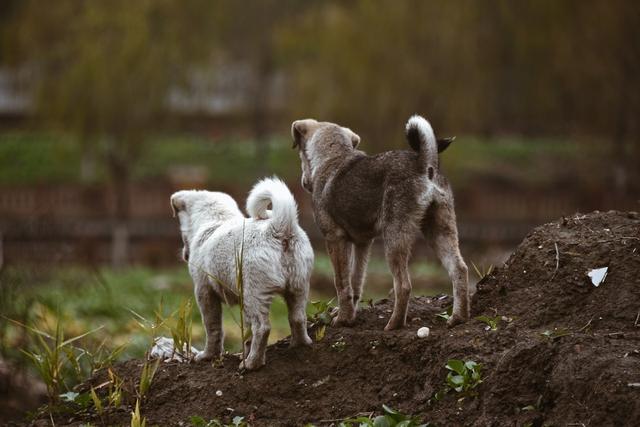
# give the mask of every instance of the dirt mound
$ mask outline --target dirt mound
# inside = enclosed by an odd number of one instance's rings
[[[451,305],[450,296],[412,298],[407,329],[390,333],[382,330],[391,312],[392,302],[385,299],[362,311],[353,328],[329,328],[324,338],[308,349],[288,349],[286,340],[268,348],[266,368],[242,375],[236,371],[239,360],[234,356],[226,356],[222,365],[164,363],[161,367],[141,410],[150,425],[189,425],[188,418],[195,415],[227,421],[240,414],[253,425],[330,425],[340,419],[365,412],[380,412],[383,403],[441,426],[475,425],[480,426],[563,425],[608,426],[635,425],[640,417],[640,310],[640,217],[634,213],[597,213],[578,215],[539,227],[524,240],[506,264],[480,282],[473,306],[474,316],[486,315],[497,322],[497,330],[487,330],[486,324],[475,319],[449,330],[438,316]],[[447,360],[453,358],[481,362],[483,383],[477,387],[478,396],[462,399],[453,390],[437,402],[430,398],[444,387]],[[115,367],[118,374],[133,384],[139,377],[142,362],[133,360]],[[109,412],[105,421],[109,424],[128,424],[130,407]],[[608,266],[606,281],[596,288],[591,284],[586,271]],[[61,419],[57,424],[99,421],[92,414]],[[432,328],[429,338],[417,338],[417,328],[426,325]],[[104,375],[91,381],[95,385],[105,380]]]

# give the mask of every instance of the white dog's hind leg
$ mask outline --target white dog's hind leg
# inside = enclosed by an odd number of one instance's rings
[[[269,312],[271,304],[272,296],[270,295],[257,298],[249,295],[245,295],[245,318],[251,323],[252,336],[249,354],[240,364],[240,369],[244,368],[248,370],[254,370],[266,364],[266,350],[271,327],[270,325]]]
[[[285,300],[287,304],[288,312],[288,316],[291,332],[291,339],[290,346],[293,347],[312,344],[312,340],[308,335],[306,325],[306,305],[308,292],[306,286],[304,286],[295,292],[287,292],[285,295]]]
[[[195,296],[201,313],[206,335],[206,342],[204,350],[196,356],[196,361],[218,358],[223,352],[223,344],[224,338],[222,324],[222,308],[220,299],[208,282],[196,284]]]

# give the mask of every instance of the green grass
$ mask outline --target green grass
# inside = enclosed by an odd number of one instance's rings
[[[73,390],[74,385],[85,380],[92,372],[115,361],[143,357],[150,348],[154,336],[176,337],[177,332],[197,348],[203,349],[204,333],[199,311],[194,307],[188,319],[185,302],[193,298],[193,286],[186,267],[182,265],[160,271],[138,266],[120,270],[73,267],[44,270],[31,267],[8,267],[1,271],[0,279],[0,357],[18,366],[39,371],[45,379],[51,377],[51,401],[55,401],[60,393]],[[392,280],[384,261],[374,257],[371,263],[363,301],[387,296]],[[424,283],[438,283],[442,270],[426,263],[414,263],[411,268],[415,283],[422,283],[414,288],[414,295],[438,293],[444,289],[424,287]],[[238,323],[239,307],[224,306],[225,349],[232,352],[241,351],[241,329]],[[272,326],[269,341],[271,343],[290,335],[286,305],[282,298],[276,297],[273,301],[270,314]],[[320,252],[317,256],[312,283],[333,283],[333,273],[328,257]],[[328,300],[334,296],[334,290],[330,287],[312,286],[311,301]],[[309,303],[308,313],[315,311],[313,305]],[[79,337],[67,342],[64,337]]]
[[[134,267],[118,271],[106,268],[93,270],[79,267],[70,267],[47,271],[23,268],[8,268],[3,271],[0,280],[2,295],[0,305],[3,315],[25,323],[36,315],[55,325],[56,316],[62,318],[66,336],[75,336],[103,325],[91,338],[97,341],[106,338],[112,347],[128,343],[122,357],[141,357],[148,348],[149,337],[138,324],[132,311],[152,320],[161,301],[165,316],[178,309],[183,301],[193,297],[193,286],[186,267],[182,265],[173,268],[157,270],[141,267]],[[415,289],[414,294],[432,294],[448,290],[445,288],[426,288],[425,283],[447,283],[446,275],[439,266],[425,263],[412,263],[411,271]],[[370,263],[364,299],[385,297],[391,288],[392,279],[384,260],[374,257]],[[271,313],[272,328],[270,343],[289,335],[286,305],[282,298],[276,297],[273,302]],[[238,307],[224,307],[224,324],[226,336],[226,348],[235,351],[240,349],[240,330],[234,320],[239,319]],[[328,257],[322,253],[317,253],[313,282],[333,283],[333,271]],[[201,348],[204,340],[204,334],[198,308],[193,308],[193,341],[195,346]],[[22,339],[19,330],[12,326],[5,325],[6,331],[0,337],[6,351],[10,352],[14,340]],[[328,299],[334,296],[333,288],[312,290],[312,299]]]
[[[137,163],[134,174],[136,178],[146,178],[170,174],[173,169],[182,167],[197,168],[204,173],[207,182],[216,183],[224,183],[236,185],[252,185],[259,174],[259,162],[256,156],[256,145],[251,141],[231,139],[215,141],[203,138],[178,136],[174,137],[165,136],[148,142],[153,148],[149,150],[150,155],[146,156]],[[283,138],[274,138],[268,141],[268,158],[264,165],[270,174],[277,174],[286,180],[294,178],[299,171],[299,161],[294,150],[292,150],[289,141]]]
[[[50,135],[31,133],[8,133],[0,135],[0,184],[27,184],[39,182],[73,182],[80,179],[80,151],[72,139]]]
[[[193,298],[193,287],[186,268],[182,266],[157,272],[146,268],[132,268],[118,272],[107,269],[94,271],[78,268],[62,269],[47,273],[35,274],[11,268],[4,272],[2,280],[3,287],[10,286],[21,290],[15,297],[23,301],[32,301],[29,311],[31,316],[36,314],[50,320],[60,314],[68,336],[101,326],[105,326],[92,337],[96,340],[107,338],[112,347],[127,343],[123,358],[141,357],[148,348],[150,338],[137,323],[133,311],[148,319],[154,319],[154,313],[161,301],[165,316],[179,308],[181,302],[188,298]],[[286,305],[282,299],[275,298],[272,309],[273,324],[271,340],[276,340],[288,335]],[[237,308],[224,307],[224,324],[226,336],[226,347],[233,351],[240,349],[240,333],[233,319],[238,317]],[[202,348],[204,333],[198,309],[193,309],[193,334],[194,346]],[[7,340],[19,338],[19,331],[14,330],[7,333]],[[15,316],[21,318],[20,314],[8,308],[7,317]],[[25,307],[26,303],[19,303],[19,307]]]
[[[287,135],[278,135],[268,140],[268,159],[262,163],[257,158],[256,147],[252,140],[227,137],[216,139],[187,134],[161,134],[149,137],[144,143],[143,153],[133,166],[133,178],[140,180],[182,175],[185,169],[195,170],[204,177],[205,183],[220,186],[250,186],[261,173],[260,165],[270,174],[276,174],[287,180],[296,180],[300,173],[299,161]],[[585,159],[593,158],[593,151],[599,144],[579,144],[575,141],[558,139],[513,137],[481,138],[472,136],[460,136],[442,157],[444,168],[451,180],[459,187],[471,184],[478,175],[491,175],[523,185],[547,185],[554,182],[556,172],[585,175]],[[79,181],[81,152],[79,146],[72,138],[61,135],[24,132],[0,133],[0,184],[24,184]],[[104,168],[98,162],[97,177],[98,182],[105,180]],[[547,172],[543,174],[539,173],[542,166]]]
[[[204,173],[205,182],[220,185],[252,185],[260,173],[261,165],[271,174],[276,174],[287,180],[296,178],[299,173],[299,161],[287,138],[277,137],[268,140],[268,159],[263,165],[256,157],[256,145],[250,140],[241,140],[230,138],[215,140],[193,135],[160,135],[151,137],[144,142],[143,153],[133,166],[132,174],[135,180],[151,179],[179,174],[186,168]],[[61,135],[20,132],[0,133],[0,185],[50,183],[72,183],[80,181],[81,157],[81,148],[72,138]],[[105,167],[98,161],[96,169],[96,180],[103,183],[106,179]],[[98,160],[101,155],[98,147]]]
[[[445,172],[452,182],[462,186],[467,184],[473,185],[474,177],[481,176],[489,176],[498,177],[502,180],[525,186],[543,186],[553,184],[557,172],[565,173],[567,168],[574,169],[576,174],[584,174],[580,166],[584,163],[591,148],[585,144],[577,144],[576,141],[548,138],[502,137],[488,139],[471,136],[459,136],[453,144],[441,157]],[[542,169],[546,173],[539,173]]]

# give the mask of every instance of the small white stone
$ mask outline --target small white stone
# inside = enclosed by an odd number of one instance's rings
[[[220,397],[224,394],[223,393],[221,390],[217,390],[215,394],[216,394],[216,396]]]
[[[417,336],[420,338],[424,338],[428,337],[430,333],[430,329],[427,327],[420,327],[417,332]]]

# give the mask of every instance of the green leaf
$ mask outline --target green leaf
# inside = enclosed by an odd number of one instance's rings
[[[388,406],[384,404],[382,406],[385,413],[385,414],[392,415],[399,415],[400,413],[399,411],[395,410]]]
[[[89,393],[83,393],[76,397],[75,402],[83,408],[87,408],[91,405],[92,399]]]
[[[373,422],[373,427],[392,427],[391,423],[389,423],[389,421],[386,416],[380,416],[376,417]]]
[[[450,377],[450,381],[453,385],[458,386],[464,384],[465,380],[463,376],[459,375],[453,375]]]
[[[464,366],[465,366],[463,361],[455,359],[451,359],[447,362],[446,367],[448,369],[454,371],[459,374],[462,375],[464,374]]]
[[[205,427],[207,423],[206,423],[205,419],[200,416],[191,416],[189,419],[190,423],[195,427]]]
[[[320,341],[324,338],[326,331],[326,326],[324,325],[320,325],[316,331],[315,335],[316,341]]]
[[[464,365],[466,368],[473,371],[478,364],[474,361],[466,361]]]
[[[105,327],[103,325],[75,337],[62,342],[58,346],[58,348],[61,348],[78,340],[99,330]]]
[[[103,407],[102,402],[96,393],[94,388],[92,387],[90,391],[90,395],[97,413],[101,415],[103,411]]]

